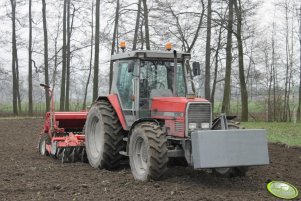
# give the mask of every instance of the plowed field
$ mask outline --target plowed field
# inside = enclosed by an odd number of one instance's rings
[[[58,160],[39,155],[36,148],[38,136],[43,124],[43,119],[0,119],[0,200],[183,200],[210,200],[214,201],[235,200],[277,200],[273,196],[268,193],[265,188],[267,180],[283,180],[292,183],[301,191],[301,148],[287,147],[283,145],[273,144],[269,144],[269,150],[271,161],[271,165],[262,167],[254,167],[249,170],[246,177],[230,178],[218,178],[204,171],[195,171],[188,167],[169,167],[169,171],[165,178],[161,181],[139,182],[134,180],[131,174],[130,168],[127,164],[115,171],[110,171],[94,169],[88,164],[83,163],[63,164]]]

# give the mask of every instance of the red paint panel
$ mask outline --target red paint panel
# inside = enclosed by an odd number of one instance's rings
[[[152,104],[151,109],[152,111],[167,112],[185,112],[186,106],[188,102],[209,102],[205,99],[201,98],[196,98],[190,99],[183,97],[156,97],[152,99]]]
[[[193,102],[208,102],[208,100],[203,98],[194,98],[178,97],[155,97],[151,99],[154,101],[154,100],[158,100],[166,102],[182,103]]]
[[[88,112],[84,111],[86,112],[56,112],[54,113],[55,115],[56,120],[61,120],[70,119],[72,120],[77,119],[86,120]]]
[[[124,116],[123,115],[123,114],[118,98],[116,94],[112,94],[108,96],[108,99],[115,110],[119,119],[124,130],[127,130],[127,128]]]
[[[185,97],[156,97],[152,99],[152,103],[151,110],[154,114],[157,112],[172,112],[170,113],[177,112],[175,113],[180,112],[184,114],[185,115],[186,107],[189,102],[208,102],[208,100],[201,98],[195,98],[189,99]],[[167,129],[167,134],[172,136],[181,137],[185,137],[185,116],[184,117],[170,116],[152,116],[152,118],[163,119],[165,120],[165,125]],[[183,125],[183,129],[179,129],[179,124]],[[178,122],[177,125],[178,126],[178,130],[176,130],[176,122]]]
[[[85,141],[84,135],[74,135],[73,133],[69,133],[69,135],[68,136],[58,137],[53,137],[52,139],[52,143],[56,141],[58,143],[57,146],[60,147],[72,147],[83,146]]]
[[[177,102],[179,103],[173,102],[167,102],[159,100],[153,100],[152,102],[151,111],[157,112],[155,111],[162,112],[184,112],[186,107],[186,103]]]
[[[84,125],[87,117],[87,113],[89,113],[85,111],[83,112],[54,112],[56,123],[54,126],[58,133],[60,128],[67,129],[76,129],[83,128]],[[45,118],[44,127],[43,132],[47,134],[50,129],[50,121],[51,113],[49,112],[47,112]]]
[[[184,120],[166,120],[165,122],[165,126],[167,131],[167,135],[177,137],[185,137],[185,127]],[[176,128],[176,122],[178,123],[182,123],[183,127],[183,129],[177,131]]]

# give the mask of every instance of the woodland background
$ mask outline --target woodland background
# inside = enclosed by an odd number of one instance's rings
[[[238,115],[242,121],[256,120],[275,121],[300,121],[301,83],[301,2],[294,0],[271,0],[267,1],[251,0],[187,0],[183,1],[169,0],[89,0],[0,0],[0,116],[24,115],[32,116],[40,115],[49,110],[49,97],[38,84],[43,83],[50,85],[55,91],[56,110],[67,111],[85,109],[98,95],[108,93],[112,66],[109,56],[119,52],[119,41],[126,41],[127,51],[139,49],[164,50],[165,42],[171,42],[174,49],[192,53],[192,60],[201,62],[201,75],[195,78],[198,94],[212,101],[215,113],[225,112]]]

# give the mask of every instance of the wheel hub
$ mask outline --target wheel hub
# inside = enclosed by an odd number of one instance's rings
[[[147,149],[146,145],[143,138],[138,138],[135,145],[135,150],[134,150],[136,154],[135,154],[136,156],[134,160],[134,163],[137,171],[142,174],[146,171],[147,167],[148,158]]]
[[[103,125],[100,119],[96,117],[95,116],[92,120],[91,125],[91,135],[89,138],[90,144],[92,145],[90,151],[91,149],[91,155],[92,153],[93,157],[98,157],[99,154],[102,153],[104,137],[103,129]]]

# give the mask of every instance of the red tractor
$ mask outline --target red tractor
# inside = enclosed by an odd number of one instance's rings
[[[151,179],[160,179],[166,172],[169,159],[176,158],[182,158],[195,169],[205,168],[211,169],[217,174],[228,176],[244,175],[248,166],[264,165],[269,163],[269,157],[265,130],[255,130],[241,129],[230,121],[235,117],[223,115],[212,120],[212,110],[210,102],[205,99],[195,97],[192,74],[198,75],[200,71],[200,63],[193,63],[192,71],[190,67],[190,54],[173,51],[140,51],[125,52],[111,57],[114,63],[113,78],[110,95],[98,97],[89,110],[85,124],[86,150],[89,162],[93,168],[104,168],[110,170],[116,168],[124,156],[128,156],[132,173],[135,179],[143,181]]]

